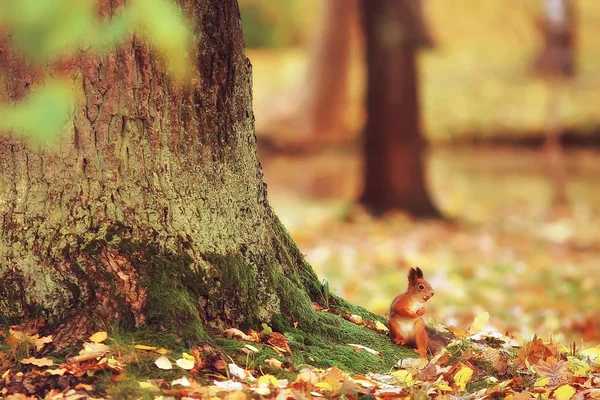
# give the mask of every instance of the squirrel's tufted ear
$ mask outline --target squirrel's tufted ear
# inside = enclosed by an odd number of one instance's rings
[[[409,286],[415,284],[418,276],[418,272],[417,269],[413,268],[412,267],[409,271],[408,278]]]
[[[416,269],[416,277],[420,279],[423,279],[423,274],[422,270],[418,267]]]

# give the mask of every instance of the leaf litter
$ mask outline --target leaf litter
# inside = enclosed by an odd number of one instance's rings
[[[311,398],[403,398],[425,397],[440,398],[551,398],[567,400],[573,398],[600,398],[600,347],[577,349],[536,337],[530,341],[493,331],[483,332],[485,314],[475,318],[465,337],[456,339],[429,359],[411,358],[398,360],[397,368],[386,374],[351,374],[334,367],[323,369],[307,366],[297,370],[286,360],[293,351],[285,336],[267,329],[234,335],[240,340],[270,346],[277,350],[280,359],[270,358],[264,364],[294,373],[295,379],[284,379],[262,371],[260,366],[243,366],[231,361],[225,365],[223,355],[215,358],[210,347],[193,347],[178,358],[172,355],[159,355],[155,362],[156,371],[174,371],[179,377],[137,381],[139,388],[153,394],[154,399],[199,399],[203,398],[248,399],[257,397],[284,399]],[[9,399],[77,399],[82,398],[97,399],[108,398],[104,390],[97,387],[94,377],[101,371],[115,381],[122,379],[128,365],[109,344],[86,342],[78,355],[63,362],[53,360],[50,353],[45,357],[35,357],[45,346],[38,348],[30,356],[11,363],[3,352],[0,396]],[[13,343],[38,339],[35,332],[21,330],[22,326],[14,326],[8,331]],[[157,348],[139,344],[134,351],[149,354]],[[379,354],[378,350],[348,343],[359,351],[367,351],[375,355]],[[57,379],[68,378],[69,384],[61,389],[57,388]],[[231,335],[231,330],[223,331],[223,336]],[[110,337],[100,337],[104,343]]]

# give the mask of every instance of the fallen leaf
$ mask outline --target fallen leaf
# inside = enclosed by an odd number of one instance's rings
[[[278,379],[272,375],[267,374],[259,377],[257,383],[259,385],[272,385],[278,388],[280,384]]]
[[[98,332],[97,332],[91,336],[89,338],[90,341],[96,343],[100,343],[106,340],[108,336],[107,333],[108,332],[102,331]]]
[[[241,368],[235,364],[231,362],[228,366],[228,367],[230,374],[242,380],[250,379],[251,380],[255,380],[255,379],[250,372]]]
[[[589,359],[597,364],[600,364],[600,346],[599,346],[591,348],[585,349],[578,353]]]
[[[488,312],[483,312],[475,317],[473,322],[469,330],[472,333],[477,333],[483,330],[484,327],[488,324],[490,316]]]
[[[133,348],[140,350],[146,350],[150,351],[158,349],[156,347],[144,345],[138,344],[137,344],[133,346],[135,347]]]
[[[213,384],[219,388],[229,391],[239,391],[243,390],[244,386],[241,382],[236,382],[232,380],[227,380],[229,381],[215,381]]]
[[[575,377],[585,377],[589,375],[591,368],[589,364],[585,361],[569,355],[568,359],[570,363],[570,369],[572,373],[573,373]]]
[[[350,315],[350,316],[348,319],[349,321],[355,323],[353,324],[361,325],[363,322],[363,318],[359,315]]]
[[[283,364],[282,362],[278,360],[273,358],[268,358],[270,359],[265,359],[264,362],[268,365],[275,368],[282,368]]]
[[[544,377],[536,380],[533,387],[540,388],[547,386],[550,381],[550,379],[546,377]]]
[[[235,328],[231,328],[224,330],[224,332],[229,338],[238,338],[244,340],[250,340],[251,338],[240,330]]]
[[[375,324],[376,328],[382,331],[389,331],[388,327],[379,321],[375,321]]]
[[[33,341],[35,345],[37,350],[39,351],[47,344],[52,342],[53,337],[51,336],[47,336],[39,338],[38,335],[35,335],[35,339]]]
[[[253,352],[259,352],[259,349],[254,346],[247,344],[246,343],[245,348],[246,348],[252,351]]]
[[[446,329],[459,339],[464,339],[470,336],[470,333],[466,330],[459,327],[451,326],[446,326]]]
[[[190,370],[194,368],[195,362],[192,358],[192,360],[184,358],[181,358],[176,360],[176,364],[181,368],[185,370]]]
[[[392,376],[396,377],[398,382],[405,386],[410,387],[414,385],[414,380],[412,375],[409,371],[405,370],[398,370],[391,373]]]
[[[572,386],[568,385],[563,385],[558,388],[554,391],[554,395],[557,400],[569,400],[576,392],[576,391]]]
[[[413,368],[419,370],[420,370],[426,367],[429,363],[428,359],[422,358],[406,358],[398,361],[397,366],[404,369]]]
[[[555,357],[550,357],[545,361],[540,359],[534,367],[537,373],[541,376],[549,379],[549,386],[554,387],[567,383],[573,374],[569,371],[570,363],[567,361],[562,360],[558,361]]]
[[[172,381],[171,384],[171,386],[178,385],[186,387],[189,387],[191,384],[189,380],[185,377],[183,377]]]
[[[49,369],[45,370],[45,372],[51,375],[58,376],[63,376],[67,371],[67,369],[65,368],[60,368],[56,369]]]
[[[50,366],[54,364],[53,360],[46,358],[46,357],[37,359],[39,358],[29,357],[31,358],[26,358],[19,361],[23,364],[31,364],[40,367],[46,366]]]
[[[376,355],[381,356],[381,354],[380,352],[367,347],[359,344],[347,344],[350,346],[358,350],[364,350],[372,354]]]
[[[159,369],[166,370],[171,370],[172,368],[172,364],[170,360],[166,357],[165,356],[161,356],[155,360],[155,364]]]
[[[286,337],[282,334],[277,332],[273,332],[269,337],[269,338],[267,342],[272,345],[275,349],[276,350],[282,352],[287,352],[291,354],[291,349],[289,348],[288,341],[287,337]]]
[[[461,391],[465,391],[466,385],[471,379],[473,375],[473,371],[471,368],[467,367],[463,367],[455,374],[453,379],[454,379],[455,384],[459,387]]]
[[[110,349],[109,346],[102,343],[84,343],[84,348],[80,351],[78,356],[71,357],[66,360],[70,363],[82,362],[93,359],[97,359],[102,357],[108,353]]]
[[[182,357],[187,360],[195,361],[195,357],[185,352],[182,352]]]

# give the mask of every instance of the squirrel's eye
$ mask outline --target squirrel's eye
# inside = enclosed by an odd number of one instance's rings
[[[420,290],[424,290],[425,286],[422,284],[420,284],[419,287]]]

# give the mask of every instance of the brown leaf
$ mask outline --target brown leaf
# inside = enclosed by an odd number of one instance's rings
[[[545,344],[541,338],[539,338],[534,341],[528,343],[522,347],[518,354],[517,359],[521,366],[526,366],[526,361],[531,365],[536,365],[540,360],[544,360],[556,354],[557,350],[555,345],[551,343]]]
[[[282,334],[277,332],[273,332],[269,337],[268,341],[267,342],[273,346],[277,351],[284,352],[292,353],[290,348],[288,344],[288,339]]]
[[[503,375],[506,373],[508,366],[506,359],[502,355],[499,350],[490,347],[486,347],[482,354],[484,360],[491,362],[493,367],[499,375]]]
[[[569,369],[570,362],[562,360],[560,361],[553,357],[549,357],[546,361],[542,360],[537,361],[539,362],[533,367],[541,376],[549,379],[548,387],[556,387],[569,382],[573,375]]]

